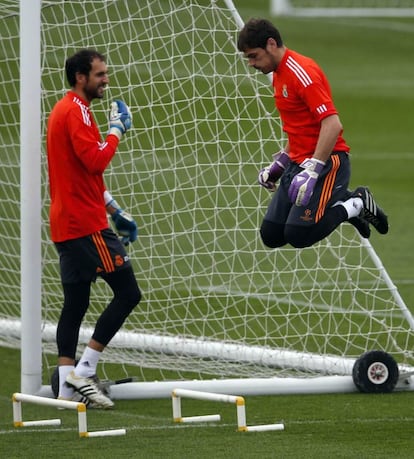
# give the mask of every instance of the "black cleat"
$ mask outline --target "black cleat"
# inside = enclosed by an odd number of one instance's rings
[[[349,219],[348,222],[352,224],[358,231],[360,235],[364,238],[369,238],[371,233],[368,221],[358,216]]]
[[[360,214],[357,218],[362,219],[373,225],[376,230],[381,234],[385,234],[389,231],[388,218],[384,211],[378,206],[377,206],[371,193],[367,187],[359,187],[352,193],[352,197],[358,197],[362,199],[363,205],[363,209]]]

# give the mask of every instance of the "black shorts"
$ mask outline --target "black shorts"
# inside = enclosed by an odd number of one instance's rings
[[[288,196],[288,190],[293,177],[303,170],[297,163],[290,163],[280,180],[280,184],[269,205],[265,215],[264,220],[283,225],[287,224],[291,225],[308,226],[317,223],[323,216],[326,209],[339,201],[344,201],[349,198],[350,194],[348,187],[350,179],[350,166],[349,155],[344,152],[334,152],[331,155],[318,179],[312,196],[307,206],[297,206],[292,203]]]
[[[55,243],[59,255],[61,279],[62,283],[69,283],[90,282],[95,281],[98,275],[105,275],[122,269],[131,265],[130,261],[124,246],[118,238],[116,234],[110,229],[106,229],[84,237],[62,242]]]

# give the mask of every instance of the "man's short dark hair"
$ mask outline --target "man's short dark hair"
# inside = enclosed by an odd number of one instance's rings
[[[239,51],[243,52],[247,49],[254,48],[261,48],[265,49],[269,38],[273,38],[275,40],[278,47],[283,47],[283,41],[278,30],[270,21],[263,19],[251,18],[244,26],[239,35],[237,44]]]
[[[98,59],[102,61],[106,60],[104,55],[93,49],[82,49],[72,56],[67,59],[65,63],[65,68],[67,80],[70,86],[74,87],[76,83],[76,72],[88,76],[90,72],[92,67],[92,63],[94,59]]]

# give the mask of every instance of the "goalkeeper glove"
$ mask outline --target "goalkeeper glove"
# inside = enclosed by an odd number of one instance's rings
[[[132,124],[132,116],[131,112],[129,108],[122,100],[116,100],[111,104],[111,108],[109,116],[109,130],[108,134],[116,135],[120,140],[126,131],[130,129]]]
[[[288,154],[283,150],[273,155],[274,162],[267,167],[260,170],[258,178],[258,181],[260,185],[272,192],[276,191],[276,183],[283,173],[286,167],[290,161]]]
[[[304,170],[300,172],[292,179],[288,192],[289,200],[298,206],[306,206],[309,202],[313,193],[314,188],[321,172],[325,165],[325,162],[314,158],[310,158],[303,161],[300,165]]]
[[[130,214],[125,211],[119,206],[115,200],[111,200],[106,206],[110,206],[116,209],[114,213],[111,214],[111,218],[115,225],[117,232],[121,237],[122,243],[127,246],[130,242],[134,242],[137,238],[138,232],[138,228],[136,223],[133,219]]]

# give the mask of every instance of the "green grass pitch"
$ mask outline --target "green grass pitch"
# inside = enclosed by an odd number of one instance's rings
[[[115,410],[108,412],[88,411],[88,429],[95,430],[126,428],[126,437],[78,439],[76,413],[23,404],[23,419],[62,418],[62,426],[18,429],[13,428],[11,394],[20,390],[19,351],[0,347],[1,376],[0,382],[0,455],[5,458],[51,457],[113,458],[135,457],[140,458],[347,458],[408,458],[413,457],[414,440],[412,435],[414,394],[397,392],[383,395],[349,394],[257,397],[246,397],[247,424],[285,423],[285,432],[238,433],[234,406],[209,402],[183,401],[186,415],[221,413],[222,422],[205,425],[177,425],[172,422],[171,400],[117,401]],[[353,168],[351,185],[368,184],[390,217],[390,231],[386,238],[373,233],[371,241],[408,307],[414,311],[414,273],[412,236],[414,189],[412,178],[414,167],[414,148],[411,140],[414,91],[413,75],[414,19],[304,19],[280,18],[274,20],[281,30],[287,46],[315,58],[322,66],[330,79],[336,104],[344,126],[344,135],[351,147]],[[268,16],[268,0],[256,1],[254,10],[248,0],[235,0],[243,20],[253,16]]]

